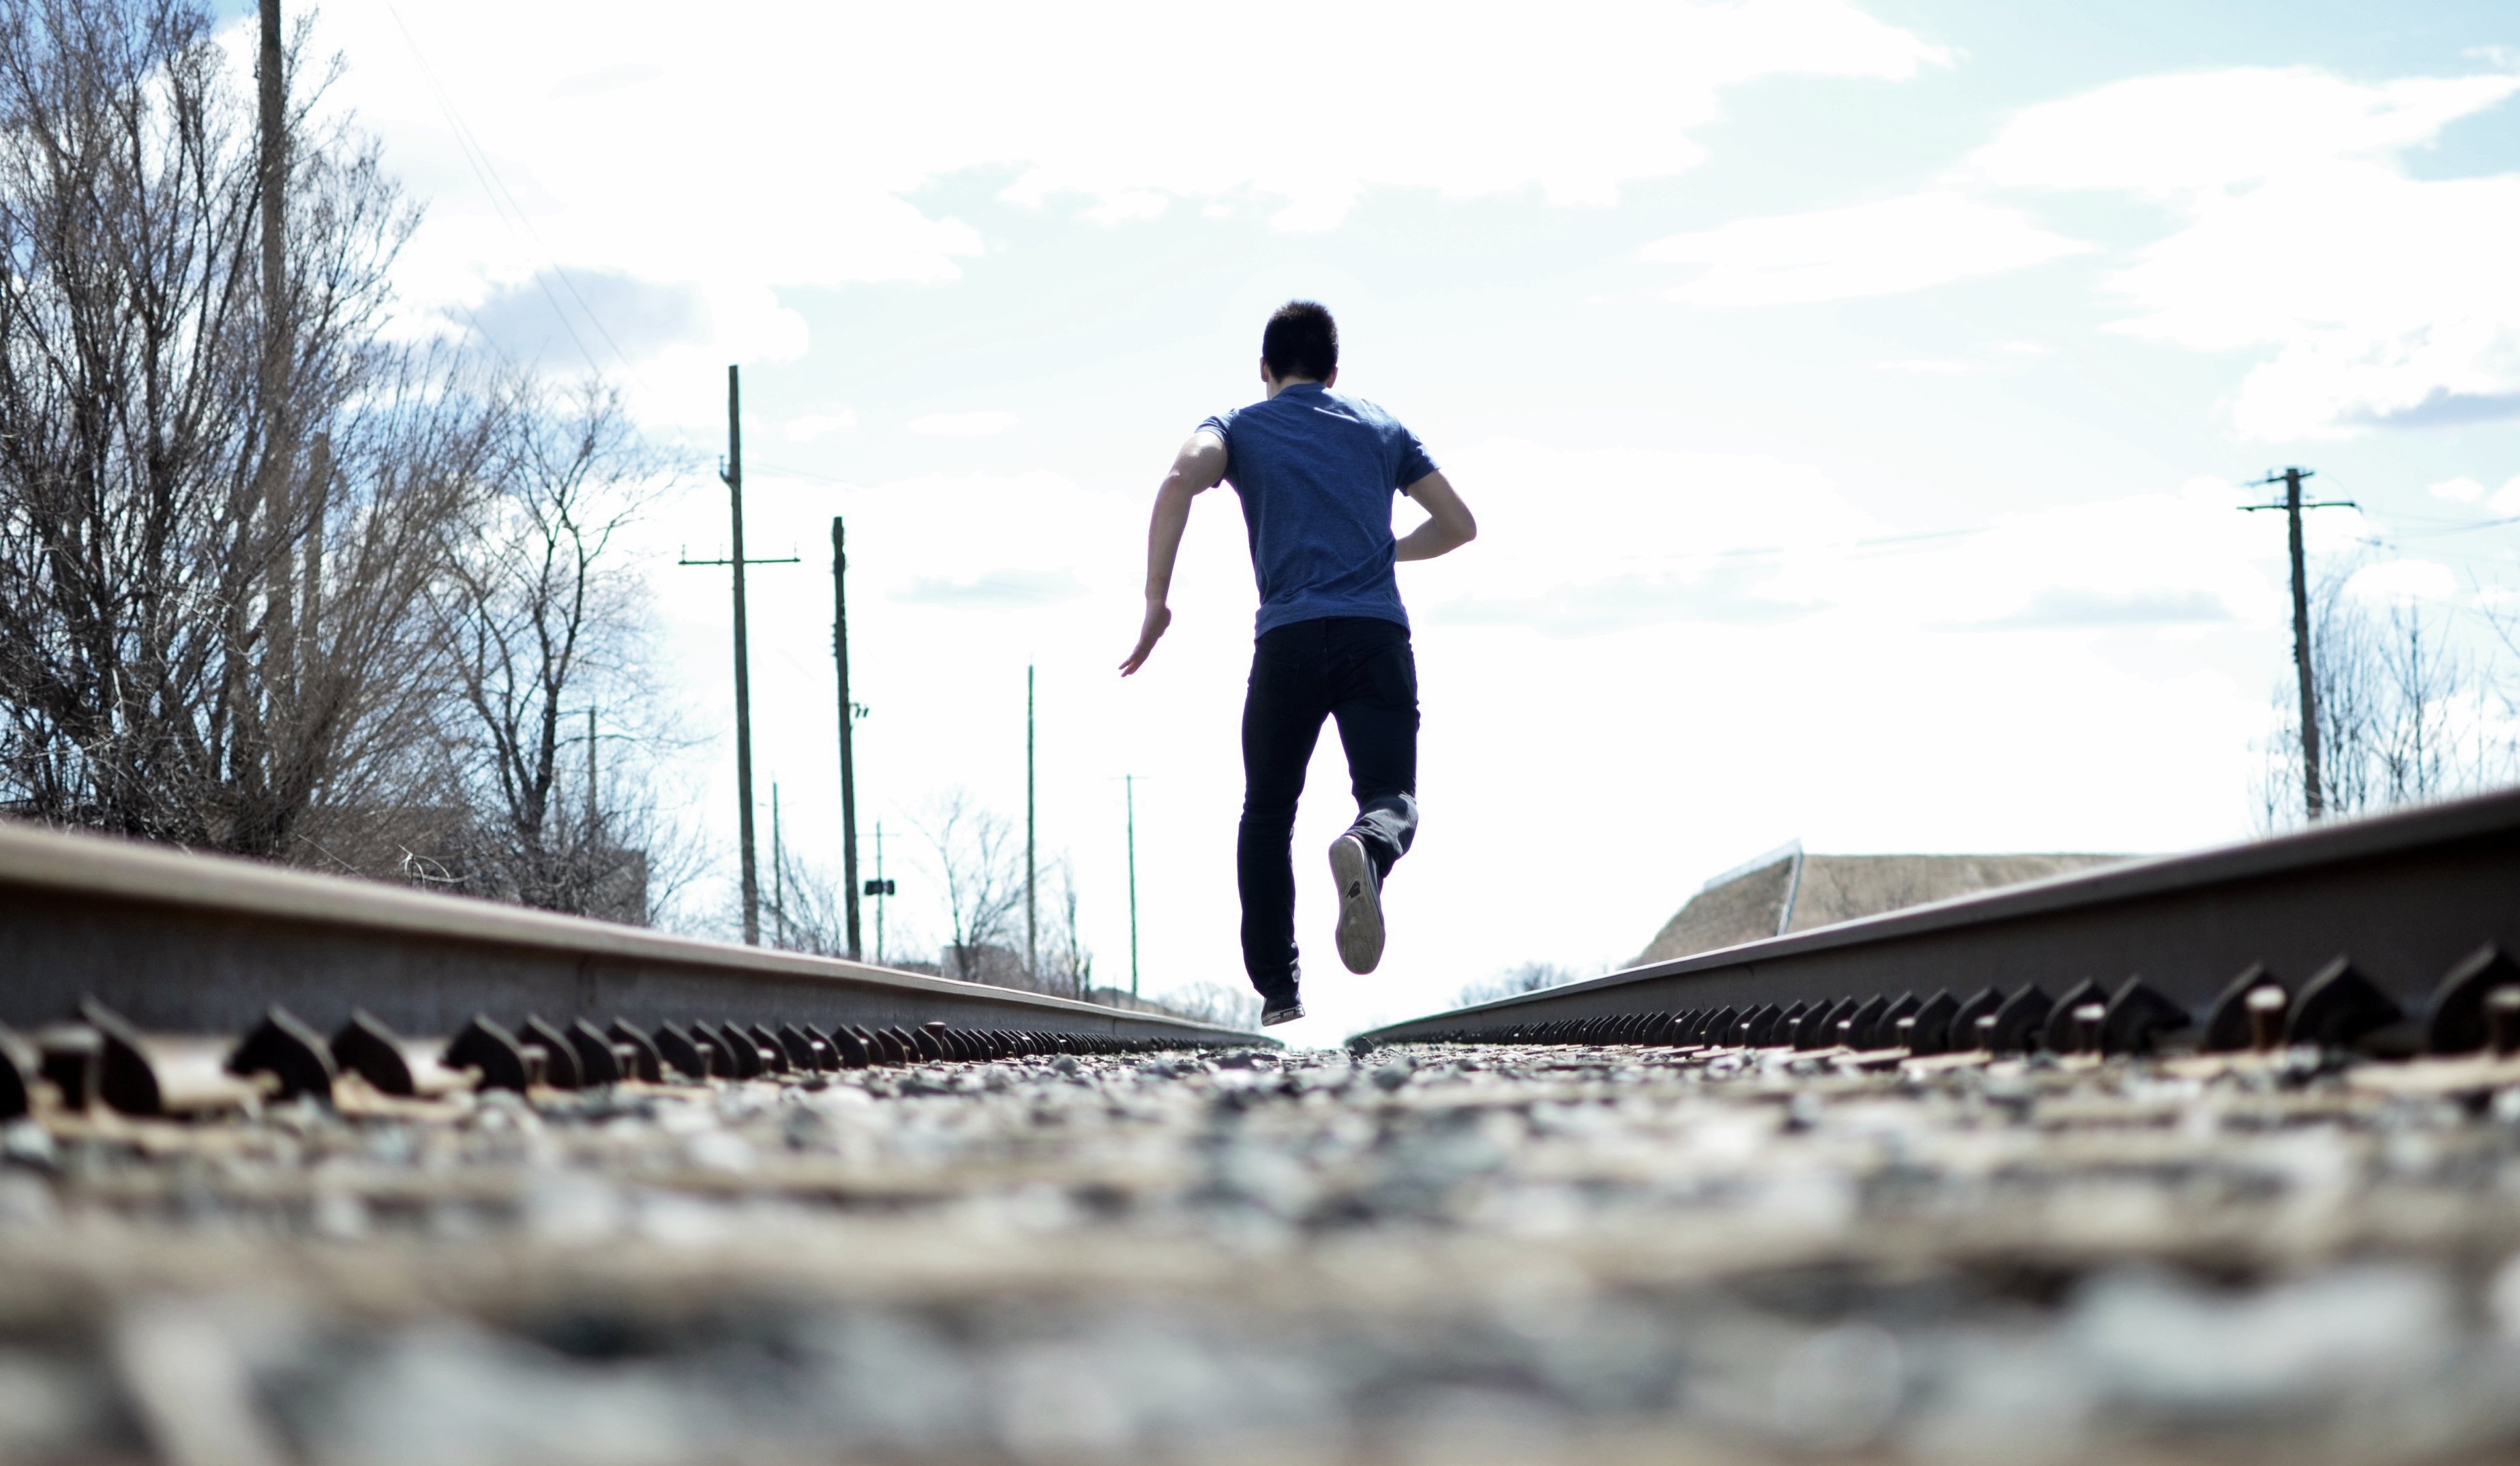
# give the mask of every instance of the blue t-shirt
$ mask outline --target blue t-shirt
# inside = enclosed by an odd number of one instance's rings
[[[1409,624],[1396,585],[1391,495],[1437,470],[1416,435],[1383,410],[1364,400],[1334,393],[1316,384],[1294,384],[1270,398],[1205,420],[1200,426],[1224,438],[1229,455],[1225,477],[1240,496],[1261,601],[1255,635],[1291,623],[1332,617],[1365,617]]]

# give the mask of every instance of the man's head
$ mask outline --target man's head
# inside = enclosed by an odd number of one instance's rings
[[[1271,386],[1272,393],[1291,382],[1306,381],[1331,385],[1337,374],[1338,341],[1335,323],[1328,310],[1317,302],[1299,299],[1287,302],[1273,313],[1264,331],[1261,367],[1263,379]]]

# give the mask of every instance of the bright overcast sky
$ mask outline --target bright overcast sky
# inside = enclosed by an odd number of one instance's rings
[[[1707,875],[1792,837],[1821,851],[2166,850],[2242,837],[2289,653],[2280,519],[2236,512],[2269,467],[2301,462],[2365,509],[2316,516],[2314,550],[2367,556],[2369,585],[2463,608],[2520,578],[2520,530],[2459,527],[2520,511],[2520,10],[2497,4],[1891,3],[1352,5],[1303,13],[1171,4],[653,5],[334,0],[321,35],[348,64],[342,88],[428,215],[402,275],[414,310],[561,374],[602,367],[658,435],[720,452],[726,363],[744,366],[750,546],[805,563],[756,573],[751,616],[760,799],[779,781],[791,845],[837,869],[828,522],[849,520],[862,840],[884,823],[895,952],[943,929],[908,824],[946,788],[1021,816],[1025,664],[1040,667],[1042,848],[1072,856],[1099,978],[1129,979],[1121,775],[1135,772],[1146,986],[1240,980],[1232,878],[1239,704],[1255,598],[1231,492],[1200,500],[1177,586],[1175,629],[1138,679],[1113,675],[1137,623],[1147,504],[1171,452],[1204,414],[1250,400],[1264,313],[1293,295],[1329,303],[1346,342],[1341,383],[1411,424],[1482,521],[1473,547],[1402,573],[1423,680],[1422,837],[1390,885],[1391,955],[1370,979],[1337,967],[1321,849],[1351,813],[1334,739],[1326,737],[1296,843],[1312,1041],[1444,1004],[1461,985],[1528,959],[1595,969],[1632,956]],[[725,543],[725,496],[703,470],[651,526],[649,556],[671,679],[708,742],[688,758],[695,817],[732,867],[734,804],[724,573],[671,566]]]

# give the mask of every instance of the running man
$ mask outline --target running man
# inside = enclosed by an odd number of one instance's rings
[[[1335,717],[1350,770],[1358,817],[1330,847],[1329,863],[1339,895],[1334,943],[1350,972],[1372,972],[1385,946],[1379,889],[1417,833],[1417,680],[1407,617],[1395,582],[1395,561],[1434,559],[1473,539],[1474,518],[1414,435],[1377,406],[1336,392],[1338,344],[1334,320],[1319,303],[1297,299],[1274,312],[1264,331],[1260,368],[1265,399],[1204,421],[1182,448],[1157,492],[1149,531],[1144,622],[1121,675],[1140,670],[1169,624],[1168,591],[1192,499],[1221,481],[1232,482],[1241,499],[1261,604],[1240,736],[1246,783],[1237,849],[1243,958],[1249,979],[1264,1000],[1264,1026],[1301,1019],[1290,839],[1298,799],[1324,719]],[[1430,518],[1397,540],[1391,527],[1393,491],[1411,497]]]

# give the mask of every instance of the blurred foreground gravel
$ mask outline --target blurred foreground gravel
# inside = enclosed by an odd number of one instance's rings
[[[2486,1461],[2520,1453],[2520,1068],[2277,1058],[1840,1067],[1825,1059],[1629,1049],[1426,1048],[1054,1061],[851,1072],[818,1080],[394,1103],[344,1087],[341,1111],[296,1104],[198,1126],[51,1113],[7,1129],[0,1168],[0,1459],[376,1463],[794,1461],[1611,1462],[1828,1458],[1932,1461]]]

